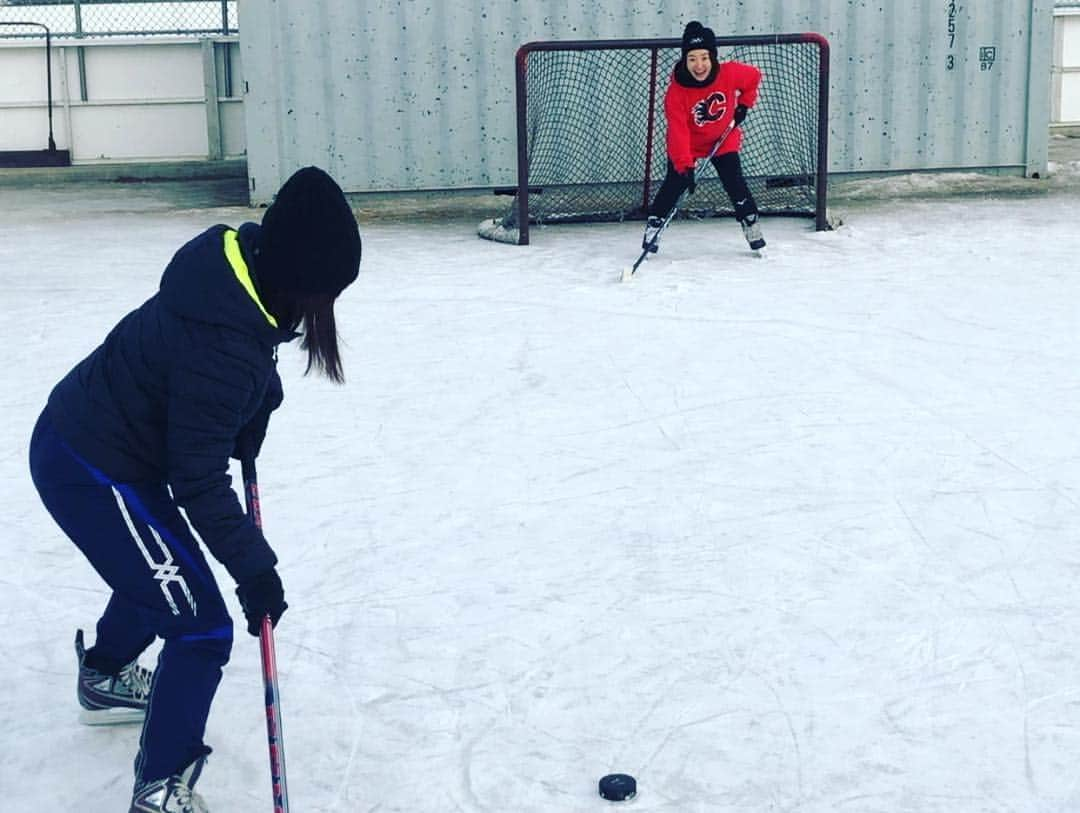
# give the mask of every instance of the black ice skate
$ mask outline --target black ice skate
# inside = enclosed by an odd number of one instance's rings
[[[129,813],[209,813],[209,809],[201,796],[192,790],[206,761],[206,757],[199,757],[180,773],[166,778],[140,784],[136,787]]]
[[[759,255],[766,245],[758,220],[758,214],[754,213],[745,217],[740,223],[745,237],[751,250]]]
[[[648,216],[642,243],[642,249],[654,253],[658,251],[657,237],[664,224],[664,220],[656,216]]]
[[[126,664],[115,676],[84,665],[85,653],[82,629],[76,633],[75,647],[79,665],[77,697],[82,708],[79,716],[80,722],[89,725],[105,725],[143,722],[149,697],[152,672],[142,667],[136,661]]]

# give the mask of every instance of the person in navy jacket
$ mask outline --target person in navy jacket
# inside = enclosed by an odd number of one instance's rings
[[[191,790],[211,749],[202,742],[209,709],[232,645],[233,624],[197,538],[234,578],[249,633],[256,635],[265,615],[276,624],[287,606],[272,547],[243,509],[230,481],[229,460],[257,455],[271,415],[284,398],[276,364],[278,345],[301,336],[308,364],[338,383],[343,380],[334,316],[334,300],[357,278],[362,250],[357,222],[339,185],[321,169],[307,166],[285,181],[259,225],[213,226],[180,248],[164,271],[158,292],[118,322],[101,344],[54,387],[32,433],[30,472],[45,507],[113,591],[97,626],[94,645],[86,650],[81,629],[76,638],[82,720],[89,723],[143,722],[131,811],[201,810]],[[159,636],[164,642],[153,673],[138,664],[138,656]]]
[[[643,245],[644,249],[685,190],[695,191],[695,161],[707,156],[732,121],[736,125],[717,150],[712,161],[752,250],[759,251],[766,246],[758,221],[758,208],[744,178],[739,155],[742,134],[739,128],[757,98],[762,73],[755,66],[735,61],[718,62],[715,33],[695,20],[685,26],[681,44],[682,57],[676,64],[666,93],[664,106],[667,125],[667,174],[648,212],[649,220]]]

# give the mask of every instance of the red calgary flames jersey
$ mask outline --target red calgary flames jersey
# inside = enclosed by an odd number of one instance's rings
[[[678,171],[683,172],[693,166],[696,159],[706,156],[731,120],[738,103],[752,108],[756,100],[761,77],[760,69],[748,64],[730,61],[720,64],[712,82],[703,87],[687,87],[676,81],[673,75],[665,97],[665,112],[667,120],[667,153]],[[735,128],[718,150],[717,154],[735,152],[741,147],[741,129]]]

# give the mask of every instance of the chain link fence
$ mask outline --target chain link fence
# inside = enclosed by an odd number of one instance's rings
[[[42,26],[47,27],[53,38],[76,38],[122,36],[205,35],[229,35],[238,33],[237,0],[0,0],[0,38],[22,38],[43,36]],[[33,23],[26,26],[14,23]]]

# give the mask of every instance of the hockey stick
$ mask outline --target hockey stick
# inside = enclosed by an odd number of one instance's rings
[[[271,780],[274,805],[274,813],[289,813],[282,726],[272,622],[268,615],[262,619],[259,637],[263,679]],[[242,474],[247,512],[256,526],[262,529],[260,502],[254,458],[246,457],[241,462]]]
[[[654,235],[644,246],[641,254],[631,267],[622,269],[621,281],[629,281],[633,276],[638,268],[650,253],[656,253],[658,249],[658,242],[660,237],[666,229],[686,198],[690,194],[688,188],[682,192]],[[698,170],[703,168],[712,159],[736,126],[734,118],[726,127],[705,158],[695,163],[694,172],[696,178]]]

